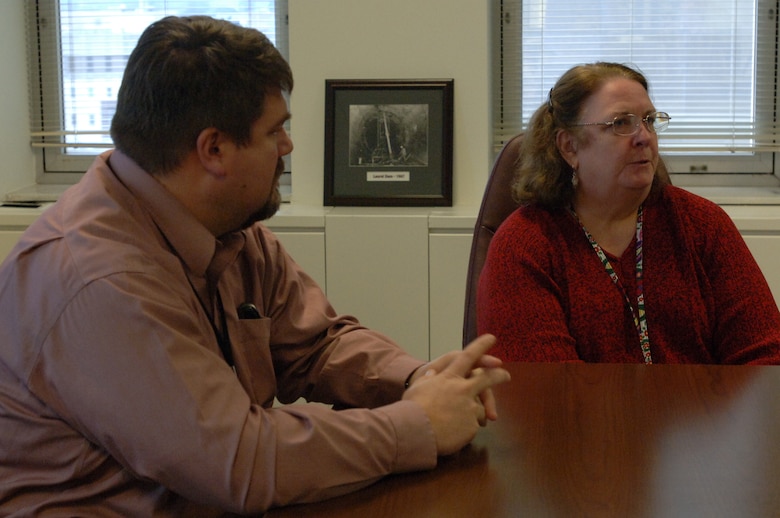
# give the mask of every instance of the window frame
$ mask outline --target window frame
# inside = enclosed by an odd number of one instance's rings
[[[28,44],[27,47],[29,68],[31,132],[44,131],[46,125],[64,128],[64,85],[62,59],[62,54],[59,49],[61,32],[59,0],[31,0],[25,3]],[[45,184],[68,185],[78,182],[93,161],[97,153],[77,155],[64,153],[65,145],[33,143],[33,149],[36,159],[36,184]],[[276,46],[286,59],[289,55],[289,40],[287,0],[275,0],[276,32]],[[45,63],[56,63],[56,66],[46,66]],[[105,149],[110,149],[112,145],[106,145]],[[56,88],[46,85],[57,85]],[[45,123],[47,117],[51,121]]]
[[[772,187],[780,186],[780,129],[777,125],[776,116],[778,108],[777,88],[780,83],[780,53],[775,43],[780,36],[780,29],[777,0],[758,0],[757,12],[768,13],[756,21],[759,34],[756,52],[759,73],[765,71],[763,80],[758,80],[756,99],[764,98],[770,106],[756,109],[757,113],[767,113],[767,121],[773,125],[776,145],[774,150],[747,155],[692,153],[664,153],[663,134],[660,138],[661,153],[671,172],[674,183],[681,186]],[[522,108],[522,32],[523,0],[491,0],[491,9],[494,77],[493,84],[494,153],[498,153],[504,142],[524,129],[523,115]],[[693,170],[706,164],[706,172]],[[648,77],[650,84],[652,97],[652,77]],[[513,92],[521,92],[518,100]],[[534,91],[535,96],[542,94]]]

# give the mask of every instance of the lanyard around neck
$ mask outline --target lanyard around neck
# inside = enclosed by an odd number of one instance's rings
[[[641,350],[645,364],[652,364],[648,328],[645,308],[643,284],[643,208],[641,205],[638,210],[636,228],[636,269],[637,305],[634,307],[625,289],[602,248],[584,226],[572,209],[571,212],[580,225],[586,237],[615,285],[622,292],[627,307],[631,313],[639,337]]]

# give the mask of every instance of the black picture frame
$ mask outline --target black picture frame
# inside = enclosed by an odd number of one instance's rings
[[[324,202],[325,206],[452,206],[453,118],[454,79],[422,80],[344,80],[328,79],[326,83],[325,114],[325,169]]]

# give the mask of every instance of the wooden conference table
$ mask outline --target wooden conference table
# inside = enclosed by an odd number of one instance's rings
[[[442,460],[434,471],[390,476],[363,490],[320,503],[276,509],[267,514],[268,518],[289,517],[449,518],[466,517],[776,517],[780,516],[780,366],[698,366],[582,364],[509,364],[512,381],[497,388],[499,420],[480,430],[473,443],[460,453]]]

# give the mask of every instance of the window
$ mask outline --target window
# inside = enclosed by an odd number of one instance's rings
[[[285,56],[287,44],[286,0],[31,0],[26,3],[31,60],[32,145],[40,149],[42,168],[38,175],[38,183],[73,183],[88,168],[95,155],[112,146],[109,131],[116,103],[116,97],[126,62],[142,31],[154,21],[168,15],[206,14],[256,28],[268,36]]]
[[[778,37],[777,0],[711,0],[705,4],[696,0],[602,0],[593,3],[576,0],[494,0],[494,45],[496,49],[494,103],[495,143],[498,148],[508,137],[521,131],[561,74],[573,65],[598,61],[612,61],[635,65],[647,76],[651,98],[657,108],[672,115],[671,127],[660,137],[661,152],[675,176],[676,184],[778,185],[778,129],[776,124],[778,73],[777,41]]]

